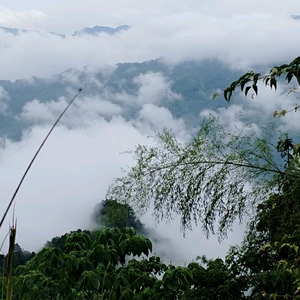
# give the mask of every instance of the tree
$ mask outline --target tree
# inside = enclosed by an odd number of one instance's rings
[[[143,234],[146,232],[144,226],[138,218],[137,218],[133,209],[130,205],[117,202],[116,200],[105,200],[95,205],[93,214],[92,215],[92,220],[101,228],[111,227],[112,228],[117,227],[122,230],[125,227],[133,227],[138,233]]]
[[[121,231],[117,228],[109,228],[98,231],[94,240],[87,234],[83,232],[74,232],[66,235],[63,249],[52,247],[42,249],[33,259],[17,269],[15,279],[15,299],[96,299],[161,300],[178,299],[182,300],[195,299],[213,300],[218,299],[243,299],[244,282],[238,278],[238,275],[226,268],[224,263],[221,259],[209,260],[202,258],[200,263],[192,262],[186,267],[165,265],[158,256],[150,256],[151,246],[150,240],[136,233],[133,228],[125,228]]]
[[[300,174],[292,169],[284,169],[284,159],[280,165],[273,155],[276,149],[273,139],[276,130],[266,130],[263,137],[259,137],[250,126],[244,132],[238,129],[231,131],[225,130],[216,118],[212,117],[204,121],[197,135],[192,142],[185,144],[180,144],[170,131],[166,130],[155,137],[156,145],[151,147],[138,145],[132,154],[137,164],[121,177],[116,179],[109,189],[107,194],[108,198],[132,205],[137,212],[144,213],[153,201],[155,219],[168,220],[176,213],[180,216],[183,230],[192,228],[192,222],[201,223],[206,234],[215,233],[215,222],[218,221],[218,233],[221,238],[225,236],[228,229],[236,218],[241,219],[245,212],[266,200],[271,192],[278,187],[278,177],[286,175],[297,178]]]
[[[281,174],[277,179],[277,190],[272,193],[265,202],[258,205],[255,217],[252,220],[249,227],[249,231],[243,243],[240,247],[233,247],[228,256],[228,263],[238,265],[241,273],[247,274],[252,287],[251,295],[253,299],[261,299],[262,296],[274,299],[280,298],[289,299],[299,299],[300,285],[299,266],[299,255],[298,251],[300,244],[299,218],[300,214],[300,180],[297,174],[299,174],[299,144],[293,144],[293,141],[286,134],[284,139],[279,140],[276,148],[280,153],[282,158],[285,158],[285,174]],[[265,85],[275,89],[277,88],[277,81],[282,74],[286,74],[285,78],[289,84],[295,77],[296,86],[300,84],[300,57],[296,57],[289,65],[276,66],[271,69],[268,75],[261,76],[261,74],[250,71],[231,84],[224,92],[225,99],[229,102],[233,92],[238,87],[247,94],[252,89],[257,96],[258,92],[258,88],[257,84],[258,80],[263,79]],[[273,116],[284,116],[288,113],[293,111],[297,112],[298,105],[292,109],[273,112]],[[297,93],[297,87],[289,88],[288,94],[293,92]]]
[[[119,299],[120,295],[125,299],[131,299],[129,295],[138,291],[142,284],[147,287],[147,282],[139,270],[126,263],[126,259],[128,255],[139,256],[143,254],[147,256],[152,248],[150,240],[137,234],[133,228],[124,228],[121,232],[118,228],[112,229],[109,228],[104,231],[99,231],[94,242],[89,235],[83,232],[75,232],[67,235],[63,249],[52,247],[41,250],[33,259],[17,269],[15,281],[15,292],[17,297],[21,297],[20,299],[57,299],[93,299],[96,295],[100,297],[99,299]],[[138,287],[137,285],[139,279],[142,283]]]

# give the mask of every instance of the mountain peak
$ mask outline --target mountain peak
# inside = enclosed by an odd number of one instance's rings
[[[97,35],[102,32],[109,34],[107,35],[112,35],[118,33],[118,32],[127,30],[131,27],[127,25],[122,25],[115,28],[113,28],[105,26],[95,26],[91,28],[89,27],[85,27],[83,30],[77,31],[74,32],[73,36],[84,35],[82,34],[95,35],[93,36]]]

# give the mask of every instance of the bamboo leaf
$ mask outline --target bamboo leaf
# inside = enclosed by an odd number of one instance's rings
[[[283,110],[279,112],[278,116],[280,117],[281,116],[285,116],[286,112],[286,110]]]
[[[257,96],[258,93],[258,89],[257,85],[254,85],[252,86],[254,91]]]
[[[251,86],[247,86],[249,87],[246,87],[245,92],[246,97],[248,93],[251,88]]]

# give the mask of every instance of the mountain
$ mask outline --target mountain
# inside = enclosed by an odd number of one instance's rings
[[[120,32],[121,31],[125,31],[129,29],[131,27],[127,25],[122,25],[115,28],[108,27],[104,26],[94,26],[93,28],[87,27],[80,31],[75,31],[73,35],[74,36],[82,35],[84,34],[91,35],[95,36],[103,32],[109,34],[107,35],[112,35]]]
[[[27,30],[14,28],[10,28],[2,26],[0,26],[0,30],[2,30],[7,33],[10,33],[14,35],[19,35],[21,33],[26,33],[29,31]]]
[[[87,27],[81,30],[77,31],[76,31],[71,35],[73,36],[88,35],[98,36],[97,35],[102,32],[109,34],[107,35],[112,35],[127,30],[131,27],[127,25],[122,25],[115,28],[108,27],[104,26],[94,26],[93,28]],[[6,33],[10,33],[14,35],[19,35],[22,33],[27,33],[32,32],[39,33],[39,31],[33,31],[15,28],[3,27],[5,26],[0,26],[0,30],[4,31]],[[53,35],[60,36],[61,38],[65,38],[65,34],[63,34],[52,32],[48,32]]]
[[[300,20],[300,15],[292,15],[292,19],[296,20]]]
[[[34,101],[42,103],[58,102],[61,97],[71,98],[70,90],[75,91],[83,87],[82,97],[91,98],[99,97],[112,107],[119,108],[116,113],[128,120],[137,118],[141,110],[142,105],[148,102],[169,110],[175,118],[182,118],[190,127],[199,126],[199,113],[205,109],[216,109],[227,104],[222,100],[212,101],[211,97],[217,88],[224,89],[234,80],[240,76],[242,72],[230,70],[228,66],[216,60],[205,60],[201,62],[192,61],[184,62],[172,67],[161,60],[157,59],[140,63],[121,63],[114,66],[87,66],[81,69],[70,69],[49,78],[42,78],[34,77],[26,79],[20,79],[13,82],[6,80],[0,80],[0,85],[6,94],[5,109],[0,118],[0,136],[6,136],[17,141],[21,138],[22,130],[27,128],[33,124],[29,119],[18,118],[25,106]],[[103,117],[107,119],[112,117],[103,112]]]
[[[22,33],[27,33],[32,32],[39,33],[39,31],[33,31],[21,29],[16,28],[12,28],[1,26],[0,25],[0,30],[4,31],[6,33],[10,33],[17,36],[18,35],[20,35]],[[65,38],[65,36],[66,35],[57,33],[51,32],[49,32],[50,34],[60,36],[61,38]]]

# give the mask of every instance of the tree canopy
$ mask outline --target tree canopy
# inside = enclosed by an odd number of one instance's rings
[[[221,259],[209,260],[203,257],[200,262],[192,262],[186,267],[165,265],[159,257],[151,256],[152,245],[149,239],[137,234],[134,229],[125,227],[121,230],[117,228],[110,228],[98,231],[94,239],[84,232],[74,232],[66,235],[63,248],[47,247],[43,249],[33,258],[23,266],[19,266],[16,272],[14,280],[14,299],[107,299],[111,300],[124,299],[166,300],[173,299],[209,299],[213,300],[218,298],[228,300],[237,299],[243,299],[243,289],[245,282],[234,273],[229,271]]]
[[[92,221],[96,223],[99,228],[111,227],[112,228],[117,227],[122,230],[125,227],[133,227],[138,233],[143,234],[145,230],[144,226],[141,222],[137,217],[132,207],[125,203],[121,203],[115,200],[107,199],[95,205],[94,210],[92,216]]]

